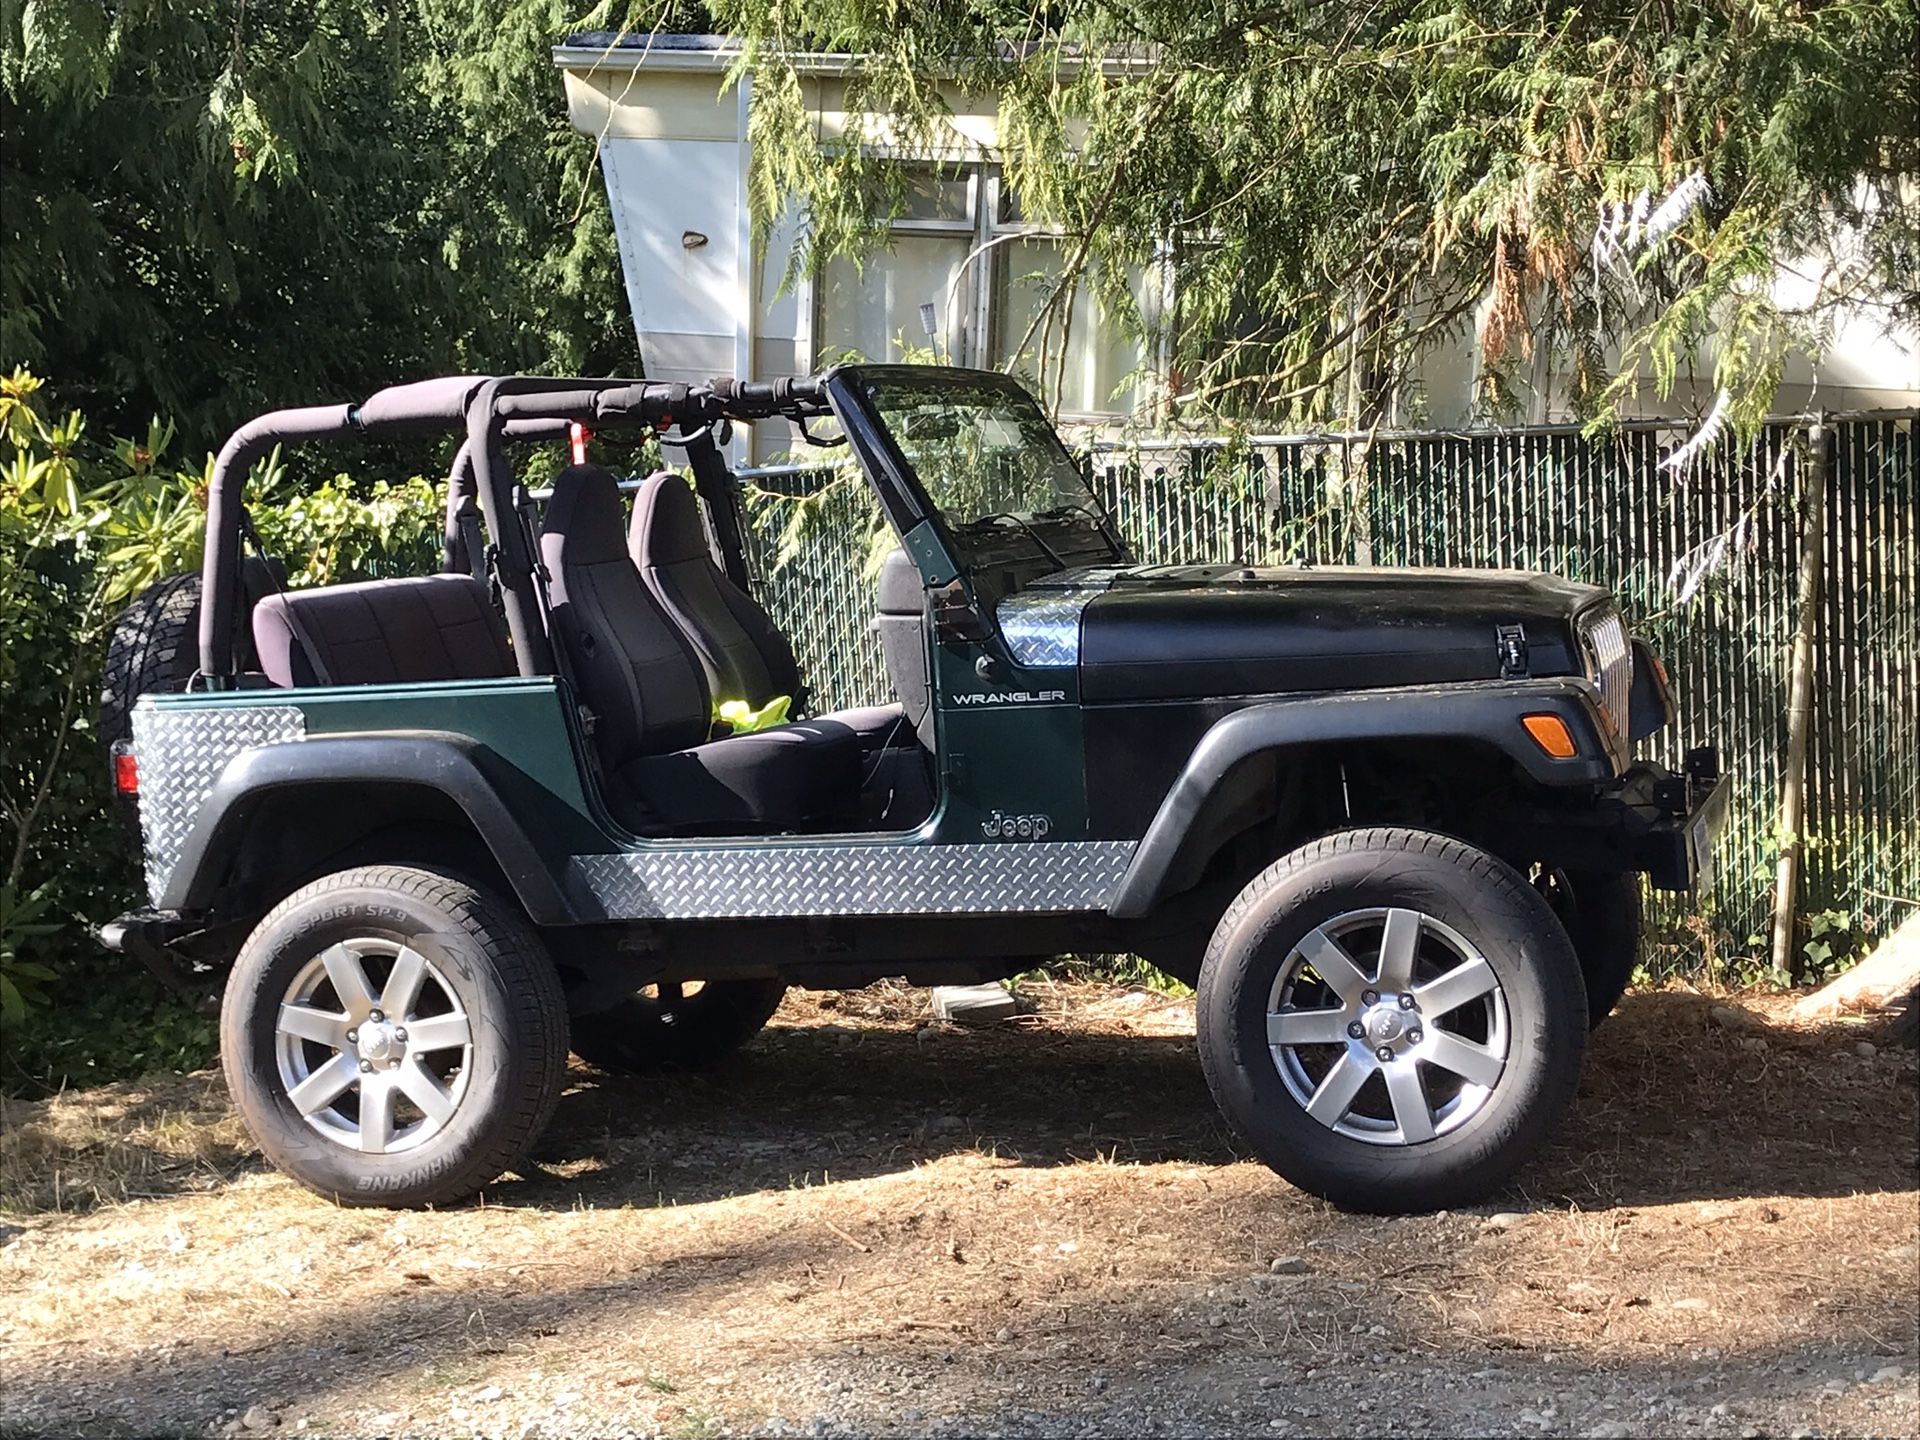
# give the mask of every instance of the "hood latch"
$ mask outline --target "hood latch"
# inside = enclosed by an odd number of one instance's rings
[[[1530,662],[1524,627],[1518,624],[1496,626],[1496,649],[1502,679],[1524,678],[1530,674]]]

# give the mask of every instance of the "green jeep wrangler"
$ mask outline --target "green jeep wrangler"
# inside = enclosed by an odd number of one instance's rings
[[[619,380],[449,377],[250,421],[223,448],[210,489],[205,565],[122,622],[113,673],[141,687],[114,773],[137,802],[151,905],[104,926],[103,941],[188,988],[225,974],[220,1037],[231,1092],[263,1152],[292,1177],[344,1203],[442,1205],[524,1161],[561,1093],[569,1049],[596,1065],[639,1069],[710,1062],[759,1030],[788,986],[854,987],[895,975],[926,985],[1002,978],[1065,952],[1136,952],[1198,988],[1198,1055],[1217,1104],[1249,1147],[1289,1181],[1344,1206],[1391,1213],[1480,1199],[1537,1149],[1574,1094],[1586,1036],[1627,985],[1639,936],[1639,875],[1672,890],[1698,882],[1726,801],[1713,752],[1693,751],[1677,774],[1632,755],[1673,717],[1662,670],[1602,590],[1534,573],[1136,564],[1038,404],[1007,377],[950,368],[845,365],[814,379],[687,386]],[[874,632],[896,695],[886,706],[814,714],[791,647],[754,597],[724,443],[732,423],[779,420],[848,448],[899,543],[878,570]],[[457,432],[442,573],[283,592],[270,559],[245,556],[244,478],[274,444],[403,431]],[[568,431],[648,433],[685,452],[689,473],[627,482],[580,457],[538,498],[513,479],[512,448]],[[777,708],[788,697],[788,722],[729,730],[716,703]]]

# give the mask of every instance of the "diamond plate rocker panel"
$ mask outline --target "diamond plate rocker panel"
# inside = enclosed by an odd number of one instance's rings
[[[671,919],[1092,911],[1103,909],[1128,868],[1136,845],[1132,840],[1001,844],[826,845],[574,856],[570,867],[613,919]]]
[[[146,882],[152,903],[159,904],[173,868],[203,804],[228,762],[241,752],[262,745],[304,739],[304,717],[300,709],[284,706],[186,708],[142,706],[133,710],[132,728],[139,773],[138,805],[144,844]]]

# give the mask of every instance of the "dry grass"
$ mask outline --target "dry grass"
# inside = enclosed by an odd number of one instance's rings
[[[216,1073],[206,1072],[189,1076],[160,1076],[141,1082],[67,1093],[34,1103],[0,1097],[0,1214],[64,1213],[220,1186],[248,1162],[253,1149]]]
[[[1501,1203],[1519,1218],[1490,1227],[1479,1212],[1390,1221],[1339,1215],[1240,1157],[1212,1113],[1191,1047],[1191,1002],[1088,986],[1029,985],[1036,1012],[1005,1029],[969,1033],[931,1022],[922,992],[891,988],[791,1000],[761,1043],[717,1075],[638,1082],[580,1071],[536,1167],[495,1187],[485,1204],[432,1215],[337,1210],[250,1162],[212,1076],[116,1088],[8,1109],[0,1197],[21,1234],[0,1251],[0,1358],[17,1413],[52,1428],[199,1428],[257,1400],[343,1433],[462,1430],[698,1434],[753,1425],[768,1415],[835,1414],[868,1426],[907,1408],[975,1428],[1027,1409],[1086,1413],[1091,1376],[1113,1377],[1113,1400],[1227,1427],[1259,1377],[1284,1372],[1303,1397],[1376,1363],[1452,1375],[1523,1364],[1528,1395],[1559,1384],[1596,1397],[1614,1380],[1666,1394],[1677,1374],[1738,1360],[1749,1391],[1812,1366],[1787,1410],[1824,1428],[1913,1431],[1920,1409],[1905,1391],[1820,1392],[1819,1357],[1914,1359],[1920,1262],[1914,1057],[1853,1054],[1854,1030],[1788,1024],[1783,1001],[1748,1001],[1751,1023],[1713,1018],[1720,1001],[1676,992],[1635,998],[1600,1034],[1568,1129]],[[1411,1389],[1439,1432],[1494,1429],[1501,1383]],[[1263,1273],[1283,1253],[1311,1261],[1299,1279]]]

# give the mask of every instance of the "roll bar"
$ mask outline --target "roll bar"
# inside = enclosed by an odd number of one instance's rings
[[[502,442],[558,434],[574,420],[600,427],[697,427],[726,419],[798,418],[825,413],[825,385],[820,378],[758,382],[717,379],[698,386],[637,380],[468,375],[443,377],[381,389],[362,402],[272,411],[247,422],[232,434],[217,456],[209,485],[199,640],[201,672],[211,689],[232,688],[234,619],[240,600],[241,517],[244,485],[253,465],[280,444],[351,433],[465,432],[463,451],[499,561],[503,603],[521,674],[549,674],[552,656],[535,591],[535,561],[510,509],[510,477]]]

